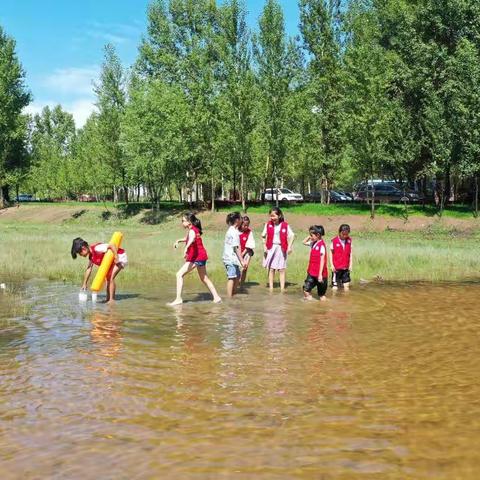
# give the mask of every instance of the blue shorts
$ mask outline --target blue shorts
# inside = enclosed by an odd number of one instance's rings
[[[193,263],[198,267],[206,266],[207,261],[206,260],[204,261],[194,261]]]
[[[239,278],[241,275],[240,267],[238,265],[230,264],[224,264],[226,269],[228,279],[232,279]]]

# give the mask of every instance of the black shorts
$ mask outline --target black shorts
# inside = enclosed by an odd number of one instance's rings
[[[336,272],[332,272],[332,286],[343,286],[343,284],[352,282],[351,281],[350,274],[350,272],[348,269],[338,270]]]
[[[316,285],[319,297],[324,296],[327,290],[328,284],[328,280],[329,279],[325,278],[321,281],[319,281],[318,277],[315,277],[307,273],[307,277],[305,280],[303,288],[304,292],[310,293]]]

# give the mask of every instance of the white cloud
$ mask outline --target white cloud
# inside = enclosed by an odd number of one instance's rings
[[[82,98],[74,101],[61,104],[62,109],[72,114],[77,128],[83,127],[86,121],[92,112],[96,110],[93,98]],[[24,112],[33,115],[40,113],[44,107],[48,106],[53,109],[59,103],[54,101],[38,101],[31,104],[24,109]]]
[[[97,66],[90,66],[79,68],[74,67],[55,70],[53,74],[47,76],[43,79],[42,84],[45,87],[52,90],[57,93],[72,95],[91,95],[93,91],[93,83],[98,77],[101,69]]]
[[[138,23],[129,24],[115,23],[104,23],[95,21],[89,23],[89,27],[85,32],[88,37],[102,40],[108,43],[117,44],[123,44],[135,41],[138,41],[142,31]]]

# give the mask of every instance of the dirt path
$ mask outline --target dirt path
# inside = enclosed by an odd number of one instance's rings
[[[322,224],[328,233],[335,232],[340,224],[345,223],[349,224],[354,232],[381,232],[386,230],[405,231],[418,231],[433,228],[456,231],[465,234],[470,234],[480,230],[480,219],[465,219],[411,216],[407,222],[400,218],[385,216],[377,216],[373,221],[366,215],[353,215],[321,216],[290,214],[286,219],[297,232],[306,232],[309,226],[315,224]],[[46,205],[22,204],[18,207],[12,207],[0,211],[0,221],[33,223],[42,224],[61,224],[67,220],[71,220],[77,217],[80,224],[83,216],[87,213],[100,216],[105,209],[100,206],[86,204],[73,205],[51,204]],[[216,213],[205,212],[199,215],[206,228],[222,231],[226,228],[225,220],[226,212]],[[268,215],[262,214],[250,214],[251,224],[256,230],[260,230],[268,219]],[[134,225],[139,225],[147,210],[145,210],[131,219]]]

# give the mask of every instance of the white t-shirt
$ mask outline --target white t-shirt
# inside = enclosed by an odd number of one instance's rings
[[[325,246],[323,243],[320,248],[320,254],[324,256],[325,256],[326,252]],[[312,247],[314,243],[315,242],[310,241],[309,243],[309,247],[312,248]]]
[[[279,245],[281,244],[280,237],[281,223],[277,224],[279,225],[274,225],[274,229],[273,244],[275,245]],[[289,225],[288,224],[287,237],[289,241],[293,237],[293,232]],[[267,234],[267,225],[269,224],[265,224],[262,233],[262,237],[266,238]]]
[[[224,263],[227,264],[240,265],[239,260],[235,252],[234,247],[240,248],[240,234],[237,228],[230,226],[227,231],[225,235],[224,249],[222,258]]]
[[[94,250],[98,253],[106,253],[108,250],[109,244],[105,243],[101,244],[99,244],[94,247]]]

